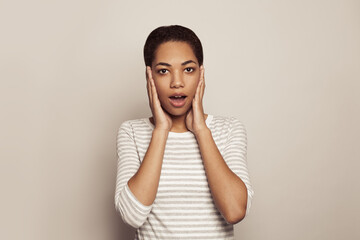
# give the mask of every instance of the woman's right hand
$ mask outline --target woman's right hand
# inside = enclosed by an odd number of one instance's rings
[[[156,86],[152,77],[152,72],[151,68],[148,66],[146,67],[147,89],[149,100],[149,104],[151,109],[155,124],[155,129],[159,129],[163,130],[170,131],[170,130],[172,126],[172,120],[168,113],[165,112],[161,106],[161,104],[157,94]]]

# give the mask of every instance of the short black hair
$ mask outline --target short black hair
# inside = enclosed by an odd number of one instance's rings
[[[199,38],[197,36],[191,29],[178,25],[172,25],[168,26],[162,26],[155,29],[150,33],[145,43],[144,48],[144,60],[146,66],[151,66],[153,61],[155,57],[155,53],[158,47],[163,43],[171,41],[178,42],[185,42],[189,44],[193,51],[197,59],[200,67],[203,63],[203,52],[202,45]]]

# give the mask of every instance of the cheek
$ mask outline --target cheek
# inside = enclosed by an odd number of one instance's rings
[[[186,85],[188,89],[189,95],[190,93],[193,97],[195,95],[196,91],[199,81],[199,75],[194,75],[196,76],[189,76],[186,80]]]
[[[167,97],[167,92],[165,87],[164,85],[159,83],[160,82],[155,82],[156,91],[159,99],[161,99],[165,97],[166,98],[167,98],[166,95]]]
[[[190,87],[191,91],[189,92],[191,92],[191,96],[194,97],[197,89],[198,84],[198,80],[194,80],[196,81],[193,81],[189,87]]]

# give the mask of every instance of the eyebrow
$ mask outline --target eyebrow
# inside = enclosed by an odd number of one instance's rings
[[[186,65],[190,63],[195,63],[196,65],[196,62],[192,60],[188,60],[186,61],[181,64],[182,66]],[[155,65],[156,66],[160,65],[169,66],[170,68],[171,64],[163,62],[160,62]]]

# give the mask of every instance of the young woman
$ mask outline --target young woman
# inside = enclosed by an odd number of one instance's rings
[[[160,27],[151,32],[146,41],[144,48],[144,54],[149,102],[153,117],[126,121],[119,128],[117,141],[118,163],[115,202],[116,208],[125,222],[137,229],[135,239],[234,239],[233,225],[239,222],[248,214],[253,194],[248,172],[246,156],[247,144],[246,131],[243,124],[234,117],[217,116],[204,113],[202,102],[205,88],[202,45],[199,39],[192,30],[178,25]]]

